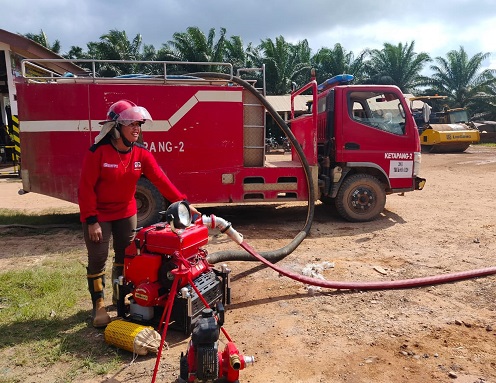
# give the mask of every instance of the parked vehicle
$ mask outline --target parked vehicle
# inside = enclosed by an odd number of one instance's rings
[[[412,104],[416,100],[424,101],[423,108],[419,109],[412,108],[419,131],[422,152],[438,153],[463,152],[471,145],[480,141],[480,133],[476,126],[469,120],[466,108],[457,108],[453,109],[430,105],[426,102],[429,101],[432,103],[436,100],[446,99],[446,96],[419,96],[410,99]]]
[[[394,86],[364,85],[349,85],[351,77],[338,77],[319,85],[314,78],[292,96],[311,88],[313,95],[312,111],[289,121],[294,139],[290,160],[270,163],[266,158],[265,129],[266,108],[251,88],[239,84],[229,64],[217,64],[223,74],[206,76],[199,73],[177,76],[166,75],[168,68],[178,62],[152,62],[165,69],[162,76],[132,75],[110,78],[97,77],[93,72],[61,75],[48,70],[45,77],[27,75],[25,69],[28,65],[45,66],[45,60],[24,60],[23,65],[23,82],[16,85],[19,111],[23,190],[77,202],[77,190],[82,159],[100,129],[99,121],[103,119],[110,104],[120,99],[129,99],[147,108],[154,119],[153,128],[142,133],[142,142],[153,154],[176,186],[187,194],[190,202],[196,204],[212,204],[295,201],[307,200],[309,196],[308,178],[294,144],[300,146],[309,164],[316,199],[335,204],[340,214],[349,221],[366,221],[374,219],[383,211],[387,194],[400,193],[421,189],[425,180],[418,177],[421,157],[419,137],[411,111],[400,89]],[[168,203],[146,178],[139,181],[137,193],[139,226],[145,226],[157,222]],[[94,69],[99,62],[91,62]]]

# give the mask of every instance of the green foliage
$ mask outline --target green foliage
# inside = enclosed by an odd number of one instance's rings
[[[216,42],[215,28],[211,28],[207,36],[197,27],[190,27],[184,32],[178,32],[174,33],[173,38],[168,43],[164,44],[161,53],[168,57],[174,61],[201,62],[221,62],[225,59],[226,43],[226,28],[220,28],[220,35]],[[196,66],[188,66],[189,70],[195,72],[212,71],[214,67],[203,65]],[[186,72],[186,68],[182,66],[178,66],[177,71],[180,73]]]
[[[79,225],[79,213],[58,213],[51,211],[43,211],[38,214],[26,214],[17,210],[4,209],[0,209],[0,225]]]
[[[433,71],[433,76],[425,81],[425,85],[429,86],[432,92],[442,95],[448,96],[447,103],[451,108],[460,107],[465,107],[472,113],[485,113],[489,109],[495,110],[495,85],[494,70],[487,69],[482,70],[483,62],[489,57],[490,53],[477,53],[473,57],[469,58],[464,48],[460,46],[459,50],[455,50],[449,51],[445,57],[436,57],[435,61],[438,65],[433,65],[429,68]]]
[[[496,81],[492,81],[491,83],[484,87],[482,91],[473,98],[471,104],[472,109],[472,114],[475,120],[485,120],[496,121]]]
[[[292,82],[298,82],[302,85],[310,79],[309,72],[311,51],[306,40],[301,41],[296,44],[287,43],[282,35],[274,40],[270,39],[264,39],[261,43],[254,51],[250,53],[250,56],[257,67],[266,66],[267,93],[277,95],[288,94],[291,90],[291,86]],[[297,81],[301,76],[306,69],[308,73],[306,77],[306,81]]]
[[[369,78],[369,83],[397,85],[404,93],[413,92],[421,83],[424,80],[420,74],[425,64],[431,60],[430,56],[425,52],[418,53],[414,52],[415,41],[405,44],[400,43],[396,46],[386,42],[382,50],[375,49],[370,52],[370,59],[367,63],[367,71]]]
[[[50,43],[47,36],[42,29],[39,34],[28,33],[23,36],[25,37],[32,40],[55,53],[60,53],[61,45],[59,40],[55,40],[54,44],[50,44]]]
[[[130,60],[134,61],[142,59],[141,51],[142,41],[142,36],[138,33],[131,42],[124,31],[111,30],[106,34],[102,35],[99,42],[88,44],[89,52],[89,56],[95,59],[104,60]],[[132,64],[108,63],[110,64],[99,64],[98,71],[99,75],[109,77],[132,73],[140,73],[140,68]]]
[[[101,331],[91,327],[88,322],[90,306],[84,267],[82,260],[86,256],[80,252],[66,252],[47,255],[42,262],[34,264],[18,265],[14,270],[0,271],[0,331],[1,335],[0,350],[0,370],[2,374],[1,382],[23,382],[34,372],[44,368],[58,370],[57,365],[65,366],[56,382],[70,382],[76,379],[91,381],[97,376],[106,374],[117,369],[123,362],[118,350],[104,344]],[[123,358],[129,358],[129,354],[124,354]],[[81,307],[81,302],[87,303]]]
[[[317,82],[320,83],[334,76],[341,74],[350,74],[354,76],[355,83],[360,83],[364,81],[366,77],[365,68],[365,61],[369,54],[369,50],[367,49],[361,52],[357,57],[351,52],[346,51],[338,42],[332,49],[325,47],[321,48],[311,59],[312,65],[317,71]]]
[[[251,42],[245,45],[240,36],[227,36],[225,28],[220,28],[218,35],[213,27],[205,34],[197,27],[188,27],[185,32],[175,32],[171,39],[156,50],[154,46],[144,44],[139,33],[130,41],[124,31],[112,30],[101,36],[99,42],[89,42],[86,50],[73,45],[64,57],[74,59],[95,59],[108,60],[213,62],[230,62],[235,71],[240,68],[257,68],[266,67],[266,89],[268,94],[288,94],[293,82],[300,86],[309,81],[311,67],[317,69],[317,79],[319,83],[337,74],[349,73],[355,76],[354,83],[395,84],[405,93],[436,93],[448,96],[451,106],[469,108],[470,112],[486,119],[496,119],[496,89],[494,71],[481,69],[489,53],[478,53],[470,59],[463,48],[448,52],[446,57],[436,57],[436,64],[429,68],[434,72],[430,78],[420,75],[426,64],[433,60],[426,52],[415,53],[415,41],[397,44],[384,43],[383,48],[371,50],[364,48],[357,56],[337,43],[331,48],[323,47],[313,56],[306,39],[295,44],[287,42],[282,35],[274,40],[268,38],[255,45]],[[98,64],[97,76],[114,76],[133,73],[148,74],[162,74],[160,66],[146,64],[131,64],[111,63],[106,65]],[[183,74],[189,72],[214,71],[220,69],[211,65],[185,65],[168,66],[168,74]],[[61,50],[58,40],[52,46],[48,41],[47,36],[42,33],[25,35],[57,53]],[[260,76],[251,72],[246,78],[261,80]]]

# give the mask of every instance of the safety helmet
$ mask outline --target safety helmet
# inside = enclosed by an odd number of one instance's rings
[[[138,106],[129,100],[120,100],[111,105],[107,113],[107,120],[99,122],[103,125],[99,133],[95,138],[95,144],[101,141],[111,130],[116,136],[120,136],[121,125],[129,125],[135,122],[139,122],[141,127],[146,129],[150,127],[153,121],[149,112],[143,107]],[[128,142],[124,142],[128,147],[132,144]]]
[[[120,100],[111,105],[107,113],[107,120],[100,123],[103,124],[110,121],[118,122],[117,123],[123,125],[128,125],[132,123],[137,121],[143,123],[147,121],[152,121],[151,115],[144,107],[138,106],[134,103],[128,100]]]

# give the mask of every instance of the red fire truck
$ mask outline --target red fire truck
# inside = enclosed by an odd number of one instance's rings
[[[200,73],[179,76],[167,75],[167,69],[178,62],[146,62],[147,65],[161,65],[164,74],[159,76],[129,75],[109,78],[97,77],[94,70],[64,75],[48,72],[46,77],[31,78],[24,74],[22,83],[17,84],[21,150],[21,171],[24,190],[76,202],[82,158],[98,133],[109,106],[117,100],[128,99],[147,108],[154,119],[152,129],[143,132],[143,141],[173,182],[187,195],[190,202],[196,204],[230,204],[308,200],[309,194],[308,179],[312,182],[314,197],[326,204],[335,204],[339,213],[349,221],[367,221],[376,218],[384,208],[387,194],[404,192],[422,189],[425,180],[418,177],[420,161],[419,135],[408,104],[399,88],[392,86],[364,85],[350,85],[351,76],[343,74],[318,85],[314,78],[305,86],[293,92],[293,99],[304,92],[313,94],[307,113],[291,119],[287,134],[292,135],[293,145],[291,156],[287,160],[271,162],[265,152],[267,102],[263,103],[263,90],[244,85],[234,73],[231,64],[214,63],[222,74],[206,76]],[[137,191],[139,225],[145,226],[159,220],[168,203],[148,180],[141,179]],[[45,66],[45,60],[23,61],[23,74],[29,65]],[[311,174],[307,175],[300,159],[303,151]],[[90,63],[93,69],[103,63],[95,61]]]

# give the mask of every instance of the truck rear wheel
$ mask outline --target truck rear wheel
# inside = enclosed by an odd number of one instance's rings
[[[383,210],[385,206],[386,198],[385,190],[380,182],[376,177],[366,174],[356,174],[347,178],[343,183],[337,195],[335,202],[338,213],[347,220],[353,222],[362,222],[374,220]]]
[[[160,221],[161,217],[160,212],[165,210],[168,204],[156,187],[146,178],[142,177],[138,182],[135,197],[137,204],[137,227],[144,227],[149,226]]]

